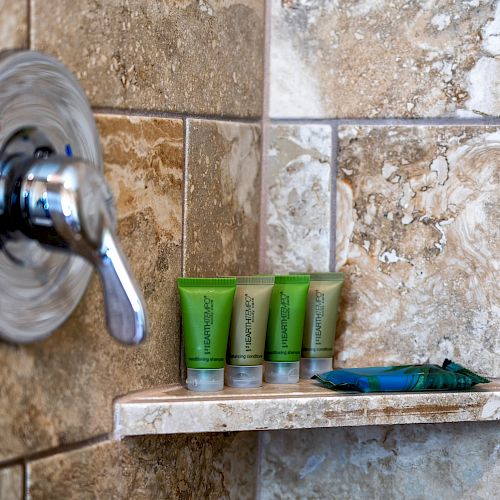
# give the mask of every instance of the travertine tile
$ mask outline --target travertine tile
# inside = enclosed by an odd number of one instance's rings
[[[199,498],[216,499],[250,499],[254,497],[255,442],[248,433],[227,434],[159,436],[127,439],[122,442],[107,442],[38,460],[28,464],[29,482],[29,492],[32,500],[97,498],[118,499],[133,498],[139,500],[162,498],[191,499]],[[246,457],[245,468],[239,467],[242,457]]]
[[[397,116],[412,117],[499,115],[500,111],[498,93],[500,70],[498,33],[500,20],[500,4],[494,0],[475,0],[456,2],[452,0],[377,0],[338,0],[272,0],[271,73],[270,115],[277,117],[377,117]]]
[[[173,385],[136,392],[115,401],[115,434],[119,437],[159,434],[259,430],[351,426],[431,423],[500,420],[500,380],[493,380],[487,384],[481,384],[467,391],[403,393],[384,393],[356,394],[333,391],[312,380],[303,380],[295,384],[265,384],[261,387],[244,390],[225,387],[224,391],[214,394],[194,393],[179,385]],[[192,416],[186,420],[186,413]]]
[[[26,48],[28,45],[28,1],[20,0],[0,0],[0,51],[6,49],[15,49]]]
[[[60,330],[43,342],[27,346],[0,345],[0,407],[10,409],[0,413],[0,460],[62,444],[89,438],[112,430],[112,401],[114,397],[134,390],[177,381],[179,374],[179,317],[175,279],[181,272],[183,137],[182,121],[176,120],[100,115],[97,119],[103,145],[106,174],[116,198],[119,224],[118,232],[134,273],[144,293],[149,312],[151,334],[148,343],[132,348],[119,345],[106,333],[100,284],[95,276],[79,307]]]
[[[187,158],[187,198],[185,210],[186,236],[185,271],[187,275],[197,276],[249,275],[258,272],[260,197],[260,127],[256,125],[230,122],[195,120],[188,120]]]
[[[261,464],[262,472],[261,496],[262,500],[273,499],[319,498],[358,499],[395,499],[400,498],[422,500],[440,498],[448,500],[463,499],[485,499],[497,497],[500,474],[500,451],[498,445],[500,438],[500,426],[496,423],[471,424],[440,424],[415,426],[407,425],[399,426],[347,428],[339,429],[265,432],[263,436],[264,451]]]
[[[133,108],[232,116],[260,116],[262,98],[263,4],[262,0],[221,0],[209,1],[183,0],[172,2],[130,0],[125,3],[119,0],[111,0],[97,3],[91,0],[33,0],[32,41],[34,48],[57,56],[76,74],[94,106],[103,107]]]
[[[500,248],[500,182],[498,165],[500,158],[500,129],[485,127],[345,127],[340,129],[337,193],[337,265],[346,275],[336,346],[336,367],[423,362],[439,362],[448,357],[489,376],[500,376],[500,312],[498,300],[498,276]]]
[[[331,180],[332,131],[329,125],[275,125],[270,127],[270,135],[265,183],[266,227],[265,258],[264,266],[267,272],[287,274],[294,271],[328,271],[330,263]]]
[[[0,499],[5,500],[21,500],[23,497],[23,476],[22,467],[21,465],[9,467],[4,469],[0,469]]]

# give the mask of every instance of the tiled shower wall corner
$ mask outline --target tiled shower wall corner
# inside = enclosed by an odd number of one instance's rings
[[[264,2],[247,0],[157,2],[145,0],[95,2],[91,0],[0,0],[0,50],[18,48],[39,50],[56,56],[78,77],[94,110],[103,148],[106,175],[117,202],[119,236],[145,296],[150,316],[151,340],[136,349],[119,346],[106,334],[100,284],[95,277],[76,312],[51,338],[31,346],[0,345],[0,496],[1,500],[91,498],[200,498],[253,497],[256,483],[257,433],[197,435],[136,439],[119,442],[111,440],[113,399],[130,391],[179,381],[181,368],[179,318],[175,278],[185,272],[192,275],[257,273],[261,177],[261,132],[264,35]]]
[[[438,360],[447,355],[499,377],[498,300],[496,294],[499,242],[498,157],[500,153],[500,80],[497,1],[307,0],[183,0],[176,2],[130,1],[0,0],[0,49],[27,47],[56,55],[77,75],[94,107],[104,149],[106,174],[117,200],[120,238],[147,299],[152,329],[151,342],[132,351],[115,345],[105,333],[99,284],[95,279],[75,314],[53,337],[33,347],[0,346],[0,407],[10,409],[0,413],[0,499],[8,498],[239,498],[490,498],[500,480],[499,429],[493,424],[451,424],[133,438],[120,443],[110,440],[113,397],[132,390],[180,380],[179,318],[173,279],[180,274],[239,274],[257,272],[259,217],[261,224],[261,269],[274,271],[334,269],[336,263],[347,275],[335,360],[337,366]],[[261,194],[261,143],[265,152]]]
[[[499,59],[500,1],[311,0],[274,0],[268,1],[265,87],[261,272],[340,270],[346,274],[333,362],[339,367],[442,361],[447,356],[490,376],[500,376],[500,308],[498,290],[500,243],[500,72]],[[264,432],[260,434],[258,496],[259,500],[307,498],[404,498],[419,499],[494,498],[500,479],[500,426],[490,423],[376,427]]]

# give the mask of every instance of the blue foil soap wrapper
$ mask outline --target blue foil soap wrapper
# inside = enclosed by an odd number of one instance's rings
[[[330,389],[342,391],[352,391],[368,393],[375,392],[406,392],[448,390],[459,390],[468,389],[477,384],[490,382],[490,380],[471,371],[458,364],[446,359],[441,367],[434,364],[409,365],[378,367],[355,368],[334,370],[313,377]]]

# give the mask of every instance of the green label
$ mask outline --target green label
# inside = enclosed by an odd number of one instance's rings
[[[300,358],[307,298],[307,294],[309,286],[309,282],[289,282],[281,283],[277,280],[272,293],[270,306],[267,337],[266,342],[265,359],[269,361],[298,361]]]
[[[312,280],[309,289],[305,325],[302,348],[302,356],[307,358],[318,357],[332,357],[336,326],[342,286],[343,282],[338,280],[332,281],[318,281]]]
[[[236,286],[234,280],[226,282],[221,279],[204,282],[202,278],[193,279],[192,283],[183,278],[179,285],[186,364],[188,368],[223,368],[225,363],[225,355],[228,341],[232,304]]]
[[[273,283],[238,284],[234,300],[227,358],[228,364],[240,366],[250,366],[259,365],[263,363],[267,321],[269,312],[269,304],[273,287]]]

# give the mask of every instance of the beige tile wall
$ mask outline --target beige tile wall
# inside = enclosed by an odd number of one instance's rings
[[[264,231],[263,270],[283,273],[295,268],[322,271],[328,255],[332,268],[346,273],[334,362],[337,367],[442,361],[447,356],[490,376],[500,376],[500,308],[498,290],[500,208],[498,163],[500,155],[497,42],[500,1],[480,0],[462,2],[391,0],[369,1],[271,0],[269,11],[270,32],[268,88],[267,126],[263,208],[268,223]],[[440,426],[397,426],[378,428],[265,432],[261,437],[259,486],[261,499],[327,498],[494,498],[500,478],[498,463],[498,425],[453,424]],[[304,144],[314,131],[332,129],[332,155],[324,154],[324,170],[330,171],[336,187],[331,193],[325,179],[315,188],[307,181],[318,178],[321,156],[317,153],[329,144],[327,138]],[[322,232],[330,223],[329,243]],[[333,217],[328,219],[326,207],[331,204]]]
[[[152,321],[152,342],[133,351],[116,345],[105,335],[99,284],[95,278],[75,314],[53,337],[33,347],[0,346],[0,406],[11,410],[0,414],[0,463],[28,456],[28,494],[33,498],[131,497],[284,498],[335,496],[361,499],[369,492],[392,499],[405,493],[410,498],[488,498],[500,477],[497,453],[498,431],[490,425],[368,428],[349,431],[330,430],[266,432],[257,455],[257,433],[138,438],[110,442],[112,398],[131,389],[175,381],[180,377],[179,328],[174,278],[180,274],[236,274],[257,272],[261,172],[260,144],[265,143],[263,268],[267,271],[323,270],[337,260],[348,275],[335,354],[337,365],[429,360],[448,354],[492,374],[499,373],[498,314],[493,280],[498,239],[498,95],[497,0],[430,1],[269,0],[269,47],[264,47],[264,1],[254,0],[83,2],[32,0],[28,34],[28,1],[0,1],[0,49],[30,46],[56,55],[76,73],[96,111],[105,154],[106,173],[117,200],[120,236],[146,297]],[[23,491],[21,466],[0,467],[0,497],[20,498]],[[263,109],[263,79],[270,92],[268,106]],[[268,125],[262,139],[258,119],[262,113]],[[269,75],[263,75],[263,51],[269,58]],[[478,126],[486,116],[491,127]],[[468,449],[473,465],[461,453]],[[29,456],[42,450],[43,458]]]
[[[0,413],[0,432],[4,437],[0,442],[0,456],[2,460],[11,459],[41,450],[90,438],[112,431],[112,399],[121,394],[147,386],[176,382],[179,375],[179,319],[175,279],[181,271],[183,147],[184,143],[182,121],[156,118],[97,115],[105,162],[105,172],[116,199],[119,223],[118,233],[132,268],[144,293],[150,316],[151,336],[150,341],[134,349],[118,345],[106,332],[101,289],[98,278],[94,277],[82,301],[68,321],[48,339],[36,344],[25,346],[0,345],[0,375],[3,382],[0,394],[0,406],[9,410]]]
[[[75,500],[84,498],[149,500],[166,498],[187,499],[205,498],[210,499],[225,499],[230,498],[253,499],[255,487],[256,448],[252,433],[224,433],[226,434],[156,436],[127,439],[122,442],[104,442],[69,452],[57,454],[31,462],[28,466],[28,491],[32,500]]]
[[[33,48],[55,55],[71,69],[81,82],[94,106],[128,108],[222,116],[259,117],[261,113],[262,98],[263,0],[224,0],[209,1],[184,0],[173,2],[161,2],[140,0],[95,2],[91,0],[33,0],[31,32]]]
[[[0,407],[9,409],[0,413],[0,498],[20,498],[23,494],[22,467],[9,465],[25,460],[29,479],[26,494],[31,498],[145,498],[168,497],[252,498],[255,485],[256,434],[222,434],[127,440],[121,444],[111,440],[113,398],[133,390],[181,380],[180,327],[175,279],[184,271],[196,275],[253,273],[258,271],[258,242],[260,211],[261,116],[264,21],[264,2],[257,0],[227,0],[163,2],[143,1],[78,2],[37,0],[13,2],[0,0],[0,49],[28,47],[28,29],[32,48],[55,55],[76,74],[95,110],[103,148],[106,176],[115,197],[122,245],[145,296],[150,318],[151,340],[136,348],[121,347],[105,331],[101,287],[95,276],[77,310],[51,338],[32,346],[0,345]]]
[[[500,73],[497,36],[500,11],[495,0],[456,1],[452,0],[339,0],[270,0],[272,6],[270,68],[270,111],[272,117],[343,118],[470,116],[498,115],[500,108],[497,96]]]
[[[27,20],[28,14],[28,1],[10,0],[0,0],[0,17],[1,21],[0,38],[0,50],[26,48],[28,45],[28,24]]]
[[[19,500],[23,495],[23,470],[21,465],[12,466],[0,469],[0,498],[3,500]]]

